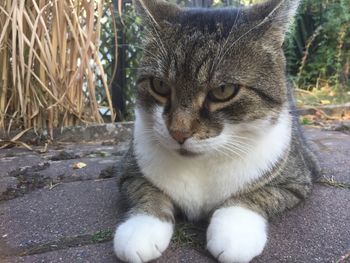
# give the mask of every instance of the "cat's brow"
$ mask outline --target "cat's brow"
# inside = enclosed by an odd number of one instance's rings
[[[252,90],[255,92],[255,93],[263,99],[273,104],[279,105],[280,103],[281,105],[281,101],[280,101],[275,98],[271,96],[265,92],[257,88],[251,87],[248,88]]]
[[[198,64],[195,70],[195,74],[194,75],[200,84],[207,82],[208,78],[208,72],[209,74],[207,67],[207,63],[211,58],[211,54],[209,53],[208,52]]]

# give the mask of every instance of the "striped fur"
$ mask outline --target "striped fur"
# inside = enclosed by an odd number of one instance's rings
[[[272,0],[249,8],[209,10],[205,9],[183,9],[162,0],[135,0],[135,4],[145,23],[144,55],[140,63],[134,137],[124,163],[125,170],[119,181],[119,185],[126,209],[126,216],[117,228],[114,243],[117,257],[130,262],[144,262],[159,257],[169,243],[176,215],[181,213],[191,220],[208,219],[207,248],[220,262],[248,262],[262,251],[267,239],[267,219],[294,207],[311,193],[312,177],[319,170],[315,159],[305,144],[296,120],[289,112],[292,102],[285,75],[285,60],[281,47],[289,22],[296,10],[299,1],[293,0]],[[239,90],[226,102],[212,102],[208,94],[223,84],[239,84]],[[154,92],[154,79],[162,82],[169,90],[169,94],[162,98]],[[179,134],[191,134],[179,144],[173,134],[173,129]],[[154,238],[149,228],[151,223],[159,230]]]

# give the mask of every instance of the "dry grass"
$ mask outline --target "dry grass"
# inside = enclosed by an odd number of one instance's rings
[[[102,78],[109,109],[113,113],[111,98],[103,68],[98,53],[100,42],[100,20],[102,16],[104,4],[104,0],[0,0],[0,130],[23,129],[47,129],[51,135],[54,127],[74,125],[85,123],[103,123],[95,93],[95,83],[98,78]],[[114,114],[110,117],[114,120]]]
[[[314,88],[311,90],[306,90],[295,88],[298,106],[302,107],[305,106],[319,106],[333,104],[344,104],[350,102],[350,92],[345,91],[341,89],[336,89],[330,86],[324,81],[321,88]]]

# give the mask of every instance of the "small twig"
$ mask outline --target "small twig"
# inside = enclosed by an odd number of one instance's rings
[[[0,140],[0,146],[1,144],[3,145],[1,146],[0,147],[0,149],[4,149],[9,147],[11,145],[18,145],[22,146],[31,151],[33,150],[29,145],[21,141],[15,141],[9,140],[11,141],[5,140]]]
[[[309,50],[312,44],[316,38],[321,32],[322,28],[323,30],[322,26],[318,26],[320,27],[317,27],[312,36],[308,39],[302,59],[298,72],[297,77],[297,81],[296,81],[298,85],[300,85],[300,81],[302,73],[306,64],[307,59],[309,55]]]
[[[57,186],[61,184],[63,183],[59,183],[53,184],[51,181],[50,183],[49,190],[51,190]]]
[[[48,143],[45,143],[44,147],[43,148],[38,150],[38,152],[42,154],[42,153],[46,153],[48,148]]]
[[[316,182],[318,183],[334,187],[341,188],[346,188],[350,189],[350,184],[348,183],[337,182],[334,178],[333,175],[331,178],[327,178],[321,179],[318,181]]]
[[[6,148],[12,144],[18,144],[22,146],[23,146],[29,150],[32,150],[32,148],[27,144],[18,140],[27,132],[33,128],[28,128],[15,135],[12,139],[8,140],[0,140],[0,143],[4,145],[0,146],[0,149],[2,149]]]

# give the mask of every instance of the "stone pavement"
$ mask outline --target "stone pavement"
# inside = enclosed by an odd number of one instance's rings
[[[35,262],[99,262],[103,263],[118,262],[113,254],[111,241],[118,215],[118,196],[116,184],[118,173],[118,163],[127,149],[130,127],[123,128],[122,136],[118,136],[120,128],[110,127],[96,130],[102,132],[102,136],[87,135],[79,129],[79,136],[67,137],[75,143],[60,142],[51,145],[45,150],[42,146],[34,147],[34,151],[17,148],[0,150],[0,263]],[[306,127],[306,136],[310,140],[312,148],[318,153],[324,173],[315,185],[312,196],[304,203],[271,222],[269,240],[263,255],[253,260],[254,263],[293,262],[307,263],[318,262],[350,262],[350,135],[341,131],[324,131],[318,128]],[[179,223],[171,246],[157,263],[175,263],[180,262],[197,263],[216,262],[205,250],[205,223],[195,224]],[[71,168],[78,162],[84,162],[87,166],[80,169]],[[78,141],[76,137],[86,139],[86,142]],[[109,132],[109,138],[101,131]]]

